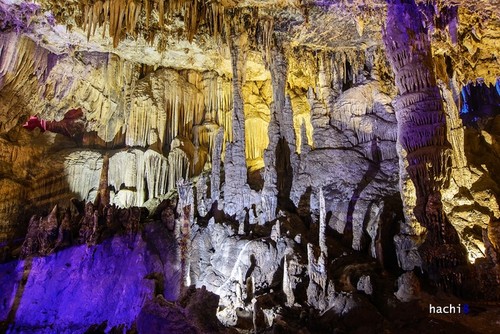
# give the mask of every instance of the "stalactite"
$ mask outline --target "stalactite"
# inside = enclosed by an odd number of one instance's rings
[[[100,37],[104,38],[105,36],[106,31],[106,27],[109,23],[110,7],[110,2],[109,0],[105,0],[102,6],[102,22],[99,23],[102,25],[102,36]]]
[[[156,198],[167,193],[169,165],[168,163],[168,159],[162,155],[152,150],[147,150],[144,154],[144,159],[145,169],[144,174],[146,178],[149,199]]]
[[[53,54],[45,48],[39,47],[30,39],[26,37],[20,37],[13,33],[4,33],[0,38],[0,88],[2,97],[5,97],[2,107],[2,113],[3,117],[0,123],[0,131],[7,133],[12,127],[16,126],[22,113],[32,108],[36,109],[41,107],[41,103],[32,99],[33,93],[38,90],[40,84],[45,83],[59,57]],[[24,100],[23,96],[31,97]]]
[[[149,198],[146,198],[146,184],[152,182],[146,179],[146,162],[145,155],[142,150],[135,149],[116,153],[110,157],[109,184],[115,191],[115,196],[112,203],[120,207],[141,206]],[[127,166],[126,173],[123,172],[123,166]],[[164,167],[160,172],[166,173]]]
[[[141,3],[137,3],[133,0],[128,0],[127,4],[126,13],[126,30],[128,34],[134,34],[136,29],[136,25],[139,17],[139,14],[142,8],[142,4]]]
[[[165,7],[164,9],[165,1],[163,0],[159,0],[159,14],[158,12],[159,18],[159,25],[162,30],[164,26],[164,25]]]
[[[196,33],[198,22],[199,22],[198,17],[198,1],[194,0],[196,1],[189,2],[185,8],[186,12],[185,23],[185,29],[187,33],[187,37],[188,41],[192,41],[195,33]]]
[[[95,32],[97,27],[99,23],[99,19],[101,14],[102,11],[103,13],[103,5],[102,1],[98,1],[94,4],[93,8],[92,27],[92,35],[95,35]],[[89,36],[87,36],[87,39],[89,39]],[[90,28],[89,31],[90,33]]]
[[[255,170],[259,169],[263,167],[262,159],[265,148],[269,146],[268,141],[268,122],[258,117],[253,117],[245,120],[245,128],[250,130],[245,133],[245,153],[247,161],[248,168],[251,170]]]
[[[70,191],[78,195],[79,198],[88,201],[94,201],[96,194],[93,190],[96,189],[99,184],[100,177],[100,173],[102,166],[102,159],[100,153],[89,151],[82,151],[78,152],[73,152],[67,156],[64,162],[64,167]]]
[[[90,35],[92,30],[93,20],[94,10],[88,5],[86,5],[85,8],[86,16],[84,19],[84,25],[83,30],[87,29],[87,42],[90,38]]]
[[[230,114],[232,107],[232,91],[231,82],[225,79],[213,72],[205,72],[201,81],[199,89],[203,91],[205,110],[205,121],[212,121],[224,127],[228,133],[226,134],[231,136],[225,138],[233,138],[230,130],[232,129],[231,124],[227,122],[227,115],[231,116]]]
[[[267,19],[262,19],[258,22],[261,26],[261,43],[259,43],[261,50],[263,60],[267,67],[271,66],[273,59],[272,49],[275,47],[274,24],[273,18],[265,18]]]
[[[117,47],[122,35],[122,30],[125,22],[126,6],[125,0],[118,0],[117,2],[116,0],[115,11],[117,12],[114,14],[118,16],[117,21],[117,27],[113,36],[113,47]]]
[[[146,20],[145,22],[146,28],[147,29],[149,30],[150,25],[151,13],[151,5],[150,0],[145,0],[145,4]]]
[[[184,149],[187,146],[183,140],[179,138],[175,138],[172,142],[171,146],[171,150],[168,156],[168,183],[167,190],[174,189],[178,180],[183,179],[189,179],[192,175],[190,174],[192,157],[190,157]]]
[[[218,40],[224,31],[224,6],[217,2],[213,2],[207,5],[206,12],[206,21],[209,27],[212,36],[213,36]]]
[[[207,95],[211,95],[217,98],[224,95],[226,91],[215,93],[200,81],[201,74],[192,70],[187,73],[163,69],[155,72],[155,76],[151,76],[140,82],[133,92],[127,123],[126,144],[133,146],[137,145],[144,146],[151,144],[148,139],[152,130],[156,129],[159,138],[164,146],[164,150],[169,151],[168,146],[176,136],[192,138],[194,126],[203,127]],[[219,112],[226,112],[225,108]]]
[[[109,14],[110,12],[109,19],[109,36],[112,37],[115,35],[117,18],[118,13],[117,12],[118,0],[110,0],[109,9]]]
[[[155,1],[156,6],[149,0],[108,0],[104,1],[97,1],[92,4],[87,2],[78,4],[80,16],[75,17],[75,20],[87,34],[87,39],[94,35],[96,30],[97,26],[102,26],[103,31],[101,36],[105,36],[106,27],[109,23],[109,36],[113,41],[113,46],[116,48],[118,44],[126,35],[122,33],[124,29],[128,35],[137,35],[137,24],[139,20],[140,14],[144,6],[145,18],[145,31],[140,31],[146,40],[154,41],[154,31],[150,31],[151,23],[152,12],[156,10],[160,30],[164,29],[166,25],[165,18],[171,18],[175,15],[182,14],[184,22],[184,32],[188,41],[192,41],[201,24],[207,24],[209,33],[218,40],[224,32],[224,18],[225,10],[223,5],[218,2],[207,2],[196,0],[184,0],[168,1],[166,4],[164,0]]]

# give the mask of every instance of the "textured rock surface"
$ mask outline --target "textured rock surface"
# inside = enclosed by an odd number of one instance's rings
[[[219,298],[214,294],[207,291],[203,288],[197,290],[192,288],[182,295],[178,303],[171,303],[160,297],[158,297],[146,303],[139,316],[137,322],[137,330],[142,333],[163,333],[167,332],[178,333],[230,333],[231,331],[222,327],[215,316],[218,305]]]
[[[154,283],[144,278],[148,272],[145,245],[139,236],[136,240],[123,237],[109,240],[100,245],[89,248],[85,245],[64,250],[56,254],[46,257],[29,259],[14,263],[2,265],[2,287],[14,286],[3,291],[10,291],[11,295],[3,295],[4,300],[2,314],[2,321],[7,319],[16,324],[9,329],[13,331],[37,331],[47,333],[58,331],[84,332],[92,324],[100,324],[107,321],[109,328],[122,324],[129,329],[132,324],[131,320],[139,315],[144,299],[151,298],[154,291]],[[102,280],[103,274],[114,276],[118,280]],[[110,314],[109,309],[115,309],[114,315]]]
[[[131,328],[146,302],[159,294],[170,300],[176,300],[179,294],[179,266],[176,253],[177,246],[174,236],[165,227],[157,223],[151,223],[145,226],[144,239],[139,233],[112,237],[95,246],[80,245],[64,249],[44,257],[30,257],[21,261],[15,261],[0,265],[1,269],[2,292],[1,297],[3,301],[0,316],[11,332],[66,332],[83,333],[92,325],[100,325],[106,322],[105,328],[109,330],[114,327]],[[113,280],[103,279],[114,276]]]
[[[491,332],[497,309],[478,300],[500,299],[499,158],[500,119],[499,8],[495,1],[361,1],[284,1],[112,0],[108,1],[0,0],[0,323],[12,331],[52,332],[119,331],[212,333],[230,331],[218,322],[242,332],[363,332],[409,332],[409,323],[418,332]],[[427,303],[464,302],[446,294],[469,298],[475,316],[448,320],[428,314]]]
[[[457,286],[462,284],[462,275],[466,262],[465,249],[461,244],[456,230],[447,217],[443,207],[441,190],[449,184],[452,164],[451,153],[451,144],[448,142],[446,120],[442,98],[437,85],[435,72],[432,63],[432,52],[429,38],[416,4],[410,3],[389,3],[384,40],[388,57],[395,74],[395,82],[399,92],[394,102],[398,121],[398,142],[401,146],[400,157],[405,165],[409,177],[414,185],[416,198],[413,208],[413,212],[417,220],[426,230],[425,240],[419,248],[422,261],[422,268],[427,271],[430,278],[438,284]]]

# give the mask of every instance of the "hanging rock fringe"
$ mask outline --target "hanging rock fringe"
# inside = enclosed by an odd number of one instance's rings
[[[151,20],[152,12],[157,10],[158,16],[158,27],[162,31],[165,25],[165,17],[170,18],[177,14],[184,16],[185,36],[191,43],[200,26],[204,24],[207,26],[209,33],[217,39],[223,35],[225,7],[215,1],[211,3],[199,0],[179,0],[166,2],[162,0],[115,0],[97,1],[93,3],[88,0],[84,0],[79,6],[82,17],[75,17],[76,21],[87,34],[87,40],[94,35],[98,26],[102,28],[102,37],[104,37],[108,25],[108,36],[113,39],[113,47],[117,47],[119,42],[125,38],[126,34],[136,36],[140,33],[144,34],[144,38],[149,41],[154,40],[154,32],[148,30],[154,25]],[[141,13],[144,9],[145,15],[145,31],[141,31],[138,25]]]

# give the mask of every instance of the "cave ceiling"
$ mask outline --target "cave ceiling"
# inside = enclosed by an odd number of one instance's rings
[[[251,30],[252,50],[257,53],[249,55],[249,80],[269,77],[260,59],[259,49],[266,45],[264,29],[269,29],[281,35],[290,47],[299,47],[314,51],[345,49],[364,49],[381,44],[382,30],[386,8],[385,1],[216,1],[211,2],[183,1],[166,2],[163,7],[159,1],[44,1],[25,2],[21,0],[2,0],[3,31],[13,30],[29,37],[38,45],[58,54],[82,51],[111,52],[124,59],[143,64],[179,69],[212,70],[231,76],[230,60],[225,39],[225,26],[235,10],[242,9],[251,12],[252,21],[247,28]],[[439,1],[432,4],[427,1],[417,1],[429,15],[427,25],[432,27],[436,54],[447,54],[473,71],[477,70],[486,77],[494,77],[498,72],[498,42],[500,27],[500,9],[496,0],[482,1]],[[115,7],[123,15],[123,22],[110,22],[113,18],[112,11]],[[490,61],[489,73],[479,69],[481,62]],[[464,73],[461,80],[473,80]],[[118,32],[113,32],[112,24],[116,24]],[[199,11],[192,10],[195,3]]]
[[[248,35],[245,80],[260,82],[270,81],[270,73],[266,66],[265,56],[277,38],[284,45],[290,65],[288,79],[289,92],[318,86],[320,60],[325,54],[344,53],[350,63],[358,61],[362,67],[362,54],[381,47],[386,8],[386,1],[215,1],[206,3],[201,1],[91,1],[42,1],[0,0],[0,25],[5,43],[15,35],[21,44],[11,48],[3,47],[4,73],[12,56],[20,57],[24,51],[33,54],[35,49],[61,59],[77,59],[89,63],[85,55],[98,53],[126,63],[131,69],[125,82],[131,83],[132,72],[151,72],[160,68],[195,71],[199,73],[212,71],[229,80],[232,76],[230,50],[227,39],[229,24],[245,16],[243,24]],[[466,1],[418,1],[433,38],[432,44],[438,76],[445,82],[450,75],[461,85],[480,77],[488,83],[494,83],[500,71],[499,45],[500,36],[499,1],[490,0],[470,3]],[[15,95],[19,100],[4,105],[3,133],[28,116],[40,113],[60,118],[69,107],[79,107],[74,103],[27,103],[34,89],[19,89],[18,85],[11,94],[4,91],[5,96]],[[34,69],[18,70],[13,81],[26,84],[34,78],[21,78],[24,72],[27,76]],[[105,134],[94,126],[103,140],[108,141],[117,133],[119,126]],[[65,68],[73,68],[75,82],[88,75],[68,63]],[[268,114],[269,104],[264,108],[254,105],[252,113]],[[38,64],[37,73],[50,73],[45,64]],[[95,67],[104,63],[103,59],[93,61]],[[263,90],[261,95],[266,94],[269,103],[271,92]],[[102,123],[114,116],[102,117]],[[83,106],[92,111],[97,107]],[[295,105],[300,104],[299,99],[294,99]],[[2,86],[8,86],[4,78]]]

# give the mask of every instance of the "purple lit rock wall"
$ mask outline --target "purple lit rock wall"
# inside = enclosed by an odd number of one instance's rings
[[[151,278],[159,275],[165,278],[163,288],[167,299],[175,297],[177,284],[171,280],[176,280],[175,267],[171,262],[174,258],[170,248],[158,249],[159,239],[144,241],[141,235],[113,237],[96,246],[82,245],[66,249],[46,257],[42,257],[12,262],[0,265],[0,323],[7,320],[11,324],[6,332],[52,333],[56,332],[79,333],[85,332],[90,326],[101,324],[107,320],[107,329],[122,325],[127,328],[131,327],[145,303],[156,295],[159,283]],[[162,233],[150,225],[149,232],[155,232],[161,237]],[[166,269],[172,274],[164,274]],[[170,241],[163,239],[163,243]]]

